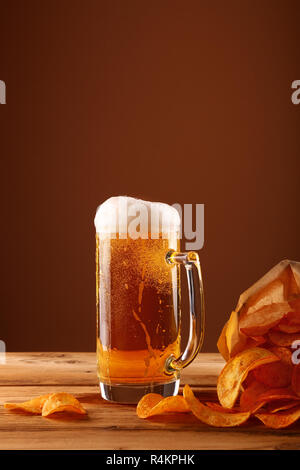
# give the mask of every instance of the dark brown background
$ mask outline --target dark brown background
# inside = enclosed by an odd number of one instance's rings
[[[214,351],[220,330],[241,292],[282,258],[300,259],[299,232],[299,139],[300,107],[291,103],[291,82],[300,78],[300,10],[298,1],[218,1],[78,1],[72,0],[0,1],[0,78],[7,84],[7,104],[0,107],[1,165],[1,253],[0,338],[6,342],[8,351],[61,350],[95,350],[94,212],[99,203],[112,195],[125,194],[172,203],[205,203],[205,246],[200,252],[205,281],[207,310],[206,351]]]

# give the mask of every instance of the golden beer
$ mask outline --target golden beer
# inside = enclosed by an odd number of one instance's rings
[[[97,294],[97,342],[98,374],[100,382],[112,384],[149,384],[175,380],[177,374],[165,375],[165,360],[172,354],[177,358],[180,352],[180,317],[179,313],[180,297],[179,266],[170,267],[165,260],[166,254],[172,249],[179,249],[179,241],[175,235],[169,239],[163,239],[161,233],[158,239],[125,239],[96,236]]]

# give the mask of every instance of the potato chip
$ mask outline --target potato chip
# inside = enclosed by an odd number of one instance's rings
[[[263,308],[272,304],[276,305],[289,303],[289,311],[295,310],[298,316],[297,323],[300,324],[300,263],[288,260],[283,260],[275,266],[267,273],[239,296],[239,299],[234,311],[234,316],[231,328],[227,327],[223,328],[218,347],[221,353],[226,360],[245,349],[250,347],[257,346],[247,342],[244,346],[245,340],[242,336],[244,334],[239,327],[239,323],[245,316],[250,317],[254,313]],[[257,336],[257,333],[253,333],[248,336]],[[226,330],[226,341],[224,341],[225,332]]]
[[[222,406],[231,410],[241,389],[240,411],[246,411],[260,415],[292,414],[300,405],[300,368],[295,367],[298,358],[297,351],[292,354],[292,347],[296,349],[295,341],[300,341],[300,263],[284,260],[272,269],[251,287],[241,294],[236,307],[223,330],[218,344],[226,354],[225,358],[228,362],[222,371],[218,380],[217,389],[219,400]],[[248,349],[252,350],[263,349],[279,358],[276,360],[261,360],[249,357],[243,358],[243,354]],[[208,405],[217,411],[216,405]],[[283,425],[279,422],[278,428]]]
[[[247,336],[242,334],[244,333],[240,333],[240,337],[245,336],[246,340],[246,341],[243,348],[241,348],[239,352],[243,351],[241,350],[249,349],[251,348],[260,346],[266,342],[266,338],[263,336]],[[232,358],[234,354],[232,354]],[[234,350],[233,353],[235,352]]]
[[[290,349],[286,347],[274,346],[273,346],[269,348],[270,351],[280,358],[281,362],[285,363],[287,365],[292,365],[292,353]]]
[[[233,311],[228,322],[226,324],[226,328],[224,327],[220,337],[217,345],[220,352],[226,361],[240,352],[244,350],[249,348],[256,347],[266,342],[265,336],[248,336],[239,330],[239,324],[238,313],[235,311]]]
[[[219,400],[222,406],[226,408],[232,408],[234,405],[238,396],[242,382],[245,380],[249,371],[263,364],[279,361],[279,358],[274,354],[266,349],[257,347],[255,348],[248,349],[240,353],[227,362],[220,374],[217,381],[217,392]]]
[[[272,344],[284,347],[290,347],[294,341],[299,340],[300,340],[300,333],[286,333],[279,331],[272,330],[268,333],[268,337]]]
[[[286,388],[279,388],[269,389],[261,394],[258,398],[258,401],[268,402],[278,400],[287,399],[294,400],[298,400],[298,398],[296,394],[288,387],[284,387]]]
[[[247,336],[240,332],[238,324],[239,324],[238,314],[235,310],[231,314],[229,319],[227,323],[226,333],[225,334],[226,338],[226,342],[230,358],[237,354],[248,347],[246,346],[247,340]]]
[[[204,423],[208,424],[215,427],[230,427],[237,426],[245,422],[251,414],[247,412],[243,413],[237,412],[239,413],[228,412],[230,411],[223,412],[213,409],[201,403],[194,395],[191,389],[188,385],[185,385],[183,392],[186,401],[189,407],[192,412],[198,419]]]
[[[300,323],[300,296],[296,296],[298,297],[294,299],[288,302],[291,307],[292,311],[288,314],[288,318],[296,323]]]
[[[273,327],[277,325],[280,321],[291,309],[291,308],[288,302],[281,302],[283,303],[273,304],[267,305],[259,309],[241,316],[239,321],[240,331],[245,334],[249,336],[261,336],[265,334]]]
[[[240,412],[240,409],[238,408],[233,408],[231,409],[227,408],[223,408],[219,403],[213,402],[206,402],[205,405],[210,408],[216,411],[227,413],[233,413]]]
[[[278,401],[282,402],[283,400],[297,402],[298,400],[297,396],[288,388],[267,389],[262,387],[265,385],[258,382],[253,384],[246,390],[242,393],[240,402],[240,406],[242,411],[250,411],[252,415],[260,408],[273,401]]]
[[[150,410],[156,406],[163,398],[163,396],[159,394],[154,393],[151,393],[144,395],[138,402],[136,411],[138,416],[141,418],[147,418],[149,415],[149,410]]]
[[[254,382],[256,382],[255,375],[254,377],[254,372],[252,369],[248,374],[246,378],[244,380],[241,386],[241,390],[245,390],[247,388]]]
[[[241,411],[248,411],[254,413],[260,408],[264,405],[264,402],[260,402],[258,399],[260,395],[268,389],[264,384],[256,381],[253,381],[251,385],[242,392],[240,399],[240,407]]]
[[[280,401],[276,401],[273,403],[269,403],[267,406],[266,413],[274,413],[292,408],[299,405],[299,401],[292,400],[278,400]]]
[[[299,419],[300,415],[300,406],[290,410],[277,412],[278,413],[257,413],[255,416],[261,421],[269,428],[278,429],[285,428],[289,426]]]
[[[265,306],[274,303],[281,303],[285,301],[284,294],[284,287],[282,282],[279,278],[265,284],[261,287],[259,289],[253,288],[256,285],[253,286],[241,295],[239,301],[243,296],[243,304],[239,303],[241,315],[244,315],[260,309]]]
[[[86,414],[86,411],[79,401],[72,395],[68,393],[60,392],[51,394],[45,402],[42,409],[42,416],[45,417],[57,412],[68,412],[82,414]]]
[[[46,400],[48,399],[51,394],[47,394],[22,403],[6,403],[4,404],[4,408],[12,410],[21,410],[29,413],[36,414],[40,414],[42,413],[42,409]]]
[[[279,279],[275,279],[262,288],[255,294],[250,297],[246,304],[246,310],[248,314],[259,309],[267,305],[281,303],[285,301],[284,290],[284,286],[283,282]]]
[[[291,325],[299,325],[300,323],[300,311],[296,311],[292,310],[293,311],[288,312],[286,316],[285,315],[285,320]]]
[[[280,362],[264,365],[266,366],[261,366],[253,371],[256,379],[261,382],[270,387],[273,388],[287,387],[291,384],[292,374],[292,370],[293,370],[291,358],[292,354],[289,348],[276,346],[268,349],[280,358]]]
[[[287,333],[295,333],[300,332],[300,324],[291,324],[289,320],[285,318],[277,325],[277,329],[280,331]]]
[[[228,322],[226,322],[223,328],[217,343],[217,346],[220,353],[225,360],[226,361],[228,361],[230,357],[229,351],[227,346],[226,337],[226,329],[227,331]]]
[[[275,388],[276,387],[280,388],[281,387],[286,387],[291,384],[292,372],[292,366],[280,361],[281,362],[276,362],[259,366],[254,371],[254,373],[256,380],[264,384],[269,387]]]
[[[229,320],[224,326],[218,341],[217,346],[219,351],[222,355],[225,360],[227,361],[234,356],[243,350],[258,346],[264,343],[267,340],[262,336],[258,336],[250,337],[246,335],[239,331],[239,326],[238,313],[235,311],[233,311],[230,316]]]
[[[284,286],[284,295],[285,299],[291,300],[295,297],[297,297],[300,293],[299,287],[295,277],[296,274],[291,267],[291,265],[289,265],[282,273],[280,277],[283,282]]]
[[[262,344],[266,342],[266,338],[263,336],[254,336],[249,338],[252,339],[256,344],[257,345]]]
[[[151,393],[142,397],[137,406],[137,410],[136,410],[138,417],[143,418],[147,418],[156,415],[173,412],[188,412],[189,409],[185,400],[183,396],[172,396],[164,398],[161,395],[153,393]]]
[[[291,380],[291,383],[292,389],[296,395],[300,396],[300,364],[293,366],[292,382]]]
[[[281,405],[284,400],[287,403],[294,403],[299,404],[299,401],[297,397],[290,388],[279,388],[277,389],[270,389],[264,392],[258,396],[256,404],[253,409],[252,413],[253,413],[263,406],[267,405],[267,407],[271,407],[273,401],[273,410],[270,411],[274,414],[274,410],[287,409],[290,407]]]

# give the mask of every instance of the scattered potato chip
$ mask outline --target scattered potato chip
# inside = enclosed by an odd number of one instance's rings
[[[183,396],[172,396],[164,398],[161,395],[153,393],[151,393],[142,397],[137,406],[137,415],[141,418],[147,418],[156,415],[173,412],[188,412],[189,409],[185,400]]]
[[[257,413],[255,416],[267,426],[267,427],[275,429],[285,428],[289,426],[299,419],[300,415],[300,406],[295,409],[288,410],[275,413]]]
[[[239,323],[240,331],[249,336],[261,336],[265,334],[273,327],[277,325],[280,321],[291,309],[291,308],[288,302],[283,302],[281,303],[266,305],[258,310],[247,313],[245,315],[241,315]]]
[[[45,402],[49,397],[52,394],[47,394],[42,396],[41,396],[25,402],[21,403],[6,403],[4,404],[4,408],[12,410],[22,410],[29,413],[36,414],[40,414],[42,413],[42,409]]]
[[[222,406],[226,408],[232,408],[234,405],[238,396],[242,383],[245,379],[249,371],[263,364],[279,361],[279,358],[274,354],[266,349],[257,347],[255,348],[248,349],[240,353],[227,362],[220,374],[217,381],[217,392],[219,400]]]
[[[300,333],[285,333],[281,331],[279,331],[271,330],[268,334],[269,340],[275,345],[281,346],[284,347],[290,347],[294,341],[299,340],[300,340]]]
[[[227,413],[233,413],[240,412],[240,409],[238,408],[233,408],[231,409],[227,408],[223,408],[219,403],[213,402],[206,402],[205,405],[210,408],[216,411]]]
[[[151,393],[144,395],[140,400],[137,405],[137,415],[141,418],[147,418],[149,414],[149,410],[153,409],[163,398],[163,396],[159,394],[154,393]]]
[[[217,427],[230,427],[237,426],[245,422],[251,414],[247,412],[241,413],[240,412],[236,413],[230,412],[227,409],[226,412],[213,409],[201,403],[194,395],[191,389],[188,385],[185,385],[183,392],[186,401],[190,409],[195,416],[201,421],[212,426]]]
[[[42,409],[42,416],[46,417],[54,413],[64,411],[74,413],[82,414],[86,414],[86,411],[79,401],[72,395],[68,393],[61,392],[59,393],[55,393],[51,394],[45,402]]]

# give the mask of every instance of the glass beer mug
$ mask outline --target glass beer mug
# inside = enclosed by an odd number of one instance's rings
[[[104,202],[98,209],[95,217],[96,235],[96,294],[97,316],[97,370],[102,398],[119,403],[137,403],[145,393],[158,393],[164,396],[176,395],[179,389],[180,371],[194,359],[202,345],[204,333],[204,301],[201,271],[198,255],[194,252],[180,253],[180,217],[175,208],[163,203],[152,203],[125,197],[113,197]],[[180,265],[185,266],[189,296],[189,328],[187,347],[181,352],[181,300]],[[151,234],[149,230],[149,218],[151,218]],[[140,219],[133,218],[138,212]]]

